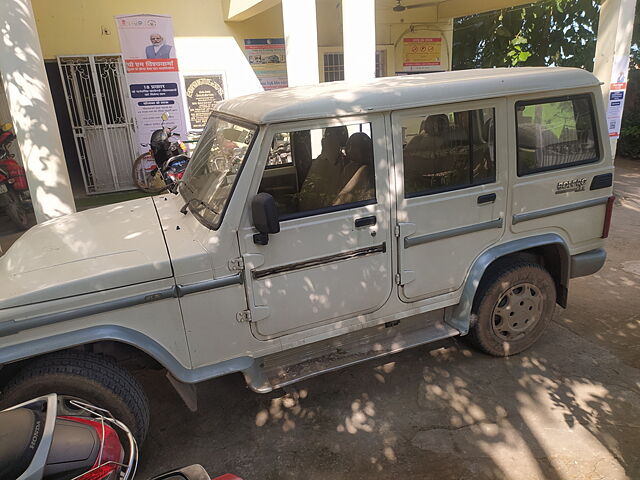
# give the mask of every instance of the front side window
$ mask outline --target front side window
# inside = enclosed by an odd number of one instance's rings
[[[269,193],[275,198],[280,216],[282,220],[344,209],[374,203],[376,199],[374,157],[370,123],[277,133],[273,139],[259,191]]]
[[[518,176],[598,161],[599,154],[591,97],[586,95],[579,96],[516,102],[516,111],[518,154]]]
[[[235,184],[236,177],[245,161],[257,129],[254,125],[236,122],[213,114],[209,119],[186,171],[179,190],[191,212],[203,223],[208,227],[214,229],[218,228]]]
[[[405,199],[413,197],[495,182],[495,125],[493,107],[423,116],[407,117],[401,120],[403,150],[404,180]]]

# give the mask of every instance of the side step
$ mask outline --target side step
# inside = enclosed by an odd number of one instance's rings
[[[443,310],[439,310],[401,320],[390,322],[311,344],[298,347],[257,359],[251,368],[243,372],[246,380],[252,390],[263,393],[327,372],[336,370],[368,360],[385,356],[416,346],[458,335],[459,331],[446,324],[443,317]]]

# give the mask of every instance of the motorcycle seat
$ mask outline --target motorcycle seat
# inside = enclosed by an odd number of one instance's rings
[[[0,413],[0,478],[5,479],[17,478],[28,468],[40,443],[44,429],[44,415],[27,408],[21,408]]]

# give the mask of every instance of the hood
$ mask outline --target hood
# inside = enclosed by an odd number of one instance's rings
[[[24,233],[0,259],[0,309],[24,305],[171,277],[172,273],[170,262],[154,203],[150,197],[102,207],[57,218],[36,226]]]

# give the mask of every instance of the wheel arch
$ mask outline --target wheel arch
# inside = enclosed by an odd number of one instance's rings
[[[101,349],[113,347],[121,351],[127,351],[147,361],[161,365],[177,379],[184,383],[194,383],[247,369],[252,365],[253,359],[249,357],[241,357],[194,369],[179,362],[177,358],[156,341],[137,331],[125,327],[114,325],[103,325],[64,333],[5,347],[0,350],[0,365],[10,365],[27,361],[49,353],[81,347],[93,348],[97,347]]]
[[[544,234],[537,236],[514,240],[490,248],[477,257],[472,265],[466,278],[460,302],[454,307],[448,322],[463,335],[468,334],[471,318],[471,311],[479,285],[491,269],[505,262],[518,258],[534,261],[541,264],[551,275],[556,285],[557,297],[557,303],[563,307],[567,305],[570,274],[570,254],[566,241],[558,234]]]

